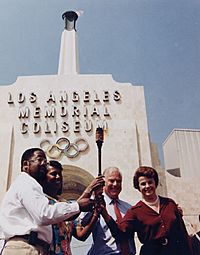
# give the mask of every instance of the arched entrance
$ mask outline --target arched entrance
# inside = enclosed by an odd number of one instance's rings
[[[63,167],[63,191],[62,195],[65,199],[70,200],[75,200],[82,194],[85,189],[90,183],[94,178],[90,173],[83,169],[75,166],[67,165],[62,165]]]

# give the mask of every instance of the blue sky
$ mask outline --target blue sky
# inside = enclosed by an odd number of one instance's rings
[[[162,159],[162,144],[173,128],[191,128],[198,129],[200,125],[199,109],[200,105],[200,0],[92,0],[16,0],[0,0],[0,85],[13,84],[18,76],[57,74],[61,34],[65,25],[61,18],[62,13],[68,10],[83,10],[84,14],[79,18],[77,25],[79,48],[80,74],[112,74],[114,79],[119,82],[129,82],[135,85],[144,85],[149,131],[152,141],[157,144]]]
[[[68,10],[83,10],[84,14],[78,19],[77,25],[79,49],[80,73],[85,74],[112,74],[114,79],[119,82],[129,82],[135,85],[144,85],[149,130],[152,141],[158,145],[160,155],[162,159],[162,144],[173,128],[200,128],[200,122],[199,114],[200,102],[199,98],[200,92],[200,14],[200,1],[196,0],[79,0],[27,0],[0,0],[0,85],[13,84],[17,76],[57,74],[60,44],[60,39],[64,26],[61,14]]]

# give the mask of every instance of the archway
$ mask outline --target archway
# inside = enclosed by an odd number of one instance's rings
[[[75,166],[69,165],[63,165],[63,191],[62,195],[65,199],[70,200],[75,200],[82,194],[85,189],[90,183],[94,178],[90,173],[83,169]]]

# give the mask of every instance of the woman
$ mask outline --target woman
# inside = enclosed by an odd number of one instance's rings
[[[188,255],[192,254],[190,248],[189,239],[182,217],[182,215],[177,205],[172,199],[156,195],[156,190],[159,180],[156,170],[147,166],[140,166],[136,171],[133,180],[134,187],[141,192],[142,198],[137,204],[129,209],[120,223],[119,226],[122,231],[129,234],[136,232],[141,243],[143,244],[140,251],[140,255]]]
[[[84,240],[88,237],[92,230],[94,223],[98,218],[98,214],[96,210],[93,210],[91,217],[90,222],[87,226],[83,227],[78,220],[71,219],[71,221],[58,223],[52,226],[53,230],[53,240],[50,249],[50,255],[71,255],[70,243],[73,236],[80,240]],[[49,162],[47,174],[45,182],[43,184],[43,189],[45,193],[49,199],[49,204],[53,204],[59,201],[65,201],[60,196],[62,192],[63,177],[62,176],[62,165],[57,161],[51,160]],[[81,196],[81,198],[86,197],[90,197],[93,191],[103,188],[104,182],[102,177],[97,177],[86,189]]]

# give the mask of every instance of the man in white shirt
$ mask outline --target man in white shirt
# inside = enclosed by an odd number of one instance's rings
[[[43,192],[41,184],[46,176],[47,168],[47,161],[45,153],[40,148],[31,148],[24,152],[21,159],[21,173],[11,185],[9,189],[6,193],[1,205],[0,212],[0,228],[6,240],[6,244],[2,252],[2,255],[27,255],[31,254],[44,255],[48,254],[49,245],[52,239],[52,224],[67,220],[83,211],[87,211],[92,209],[94,202],[88,198],[82,197],[76,201],[54,203],[54,205],[49,205],[48,199]]]

